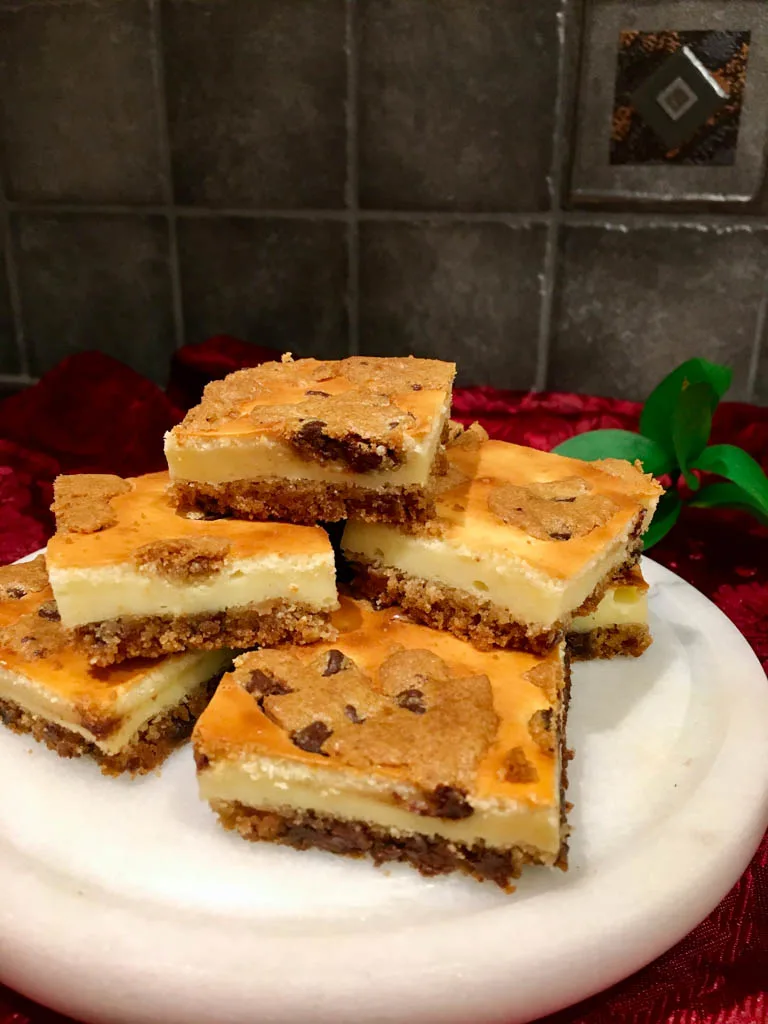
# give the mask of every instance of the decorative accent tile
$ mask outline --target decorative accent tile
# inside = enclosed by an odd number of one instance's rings
[[[749,56],[750,32],[672,32],[646,33],[633,31],[620,34],[610,158],[612,164],[672,163],[702,165],[730,165],[734,163]]]
[[[540,285],[547,230],[543,227],[514,228],[501,224],[364,223],[360,230],[360,350],[367,355],[417,355],[457,361],[460,384],[492,384],[501,388],[530,388],[535,381],[541,296]]]
[[[561,256],[560,288],[555,310],[548,382],[548,388],[644,399],[663,376],[685,358],[700,356],[732,366],[735,375],[730,398],[747,398],[749,368],[768,267],[768,232],[697,226],[610,224],[603,226],[566,226]]]
[[[7,285],[7,271],[5,255],[2,246],[2,222],[0,222],[0,373],[18,373],[20,370],[18,350],[15,339],[10,302]]]
[[[165,177],[160,148],[159,121],[152,62],[152,42],[149,7],[147,0],[42,2],[0,3],[0,147],[3,151],[8,198],[17,200],[104,203],[147,203],[163,201]]]
[[[22,308],[34,375],[44,372],[68,354],[89,349],[100,349],[160,383],[165,380],[174,343],[168,248],[168,228],[164,218],[147,216],[59,215],[24,214],[16,217],[17,252]]]
[[[170,136],[177,201],[187,204],[261,209],[334,208],[343,206],[346,164],[345,133],[345,0],[166,0],[162,9]]]
[[[757,196],[764,177],[768,136],[765,97],[768,93],[768,7],[763,0],[655,0],[649,4],[628,0],[592,0],[586,7],[576,135],[570,187],[572,203],[607,204],[616,200],[708,203],[746,201]]]
[[[375,209],[540,211],[549,207],[547,180],[551,162],[558,59],[558,0],[438,0],[363,0],[359,5],[359,114],[360,205]]]
[[[294,219],[184,218],[177,225],[186,335],[188,342],[199,342],[212,335],[223,333],[300,356],[337,358],[348,355],[346,306],[347,288],[346,227],[342,223]]]

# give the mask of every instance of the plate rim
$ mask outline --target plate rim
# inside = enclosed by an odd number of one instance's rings
[[[206,918],[200,947],[190,936],[188,914],[103,892],[89,894],[73,888],[47,868],[34,870],[0,838],[0,981],[40,1002],[99,1024],[199,1021],[236,1024],[251,1020],[256,997],[266,1021],[323,1020],[330,1012],[336,1021],[399,1021],[406,1006],[411,1021],[527,1021],[583,999],[633,973],[681,939],[713,910],[749,864],[768,823],[768,761],[753,756],[768,737],[768,689],[761,665],[745,638],[716,605],[670,570],[644,558],[651,584],[681,586],[701,624],[711,620],[727,635],[730,664],[736,678],[727,731],[704,776],[670,825],[645,838],[636,852],[601,867],[598,881],[587,868],[573,888],[558,886],[516,906],[514,916],[502,905],[471,912],[473,921],[482,918],[482,949],[465,913],[451,919],[337,934],[257,934],[247,921]],[[527,922],[553,927],[575,914],[587,898],[601,941],[576,945],[565,972],[558,970],[555,955],[519,942]],[[696,890],[680,908],[678,875],[647,877],[646,863],[689,857],[703,801],[718,811],[717,828],[698,842],[713,845],[706,862],[695,865]],[[302,984],[285,986],[286,962]],[[644,885],[649,900],[640,906],[632,896]],[[731,799],[730,784],[738,774],[740,800]],[[488,950],[514,950],[515,957],[485,955]]]

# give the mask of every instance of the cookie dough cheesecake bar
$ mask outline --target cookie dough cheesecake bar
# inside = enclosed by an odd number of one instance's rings
[[[61,624],[46,573],[44,557],[39,556],[35,561],[0,568],[0,721],[15,732],[28,733],[63,757],[90,756],[98,762],[106,775],[145,773],[154,769],[190,734],[195,721],[207,703],[223,671],[231,665],[230,651],[192,652],[152,661],[133,661],[108,670],[94,669],[73,646]]]
[[[500,441],[489,441],[480,427],[459,434],[448,447],[448,468],[429,530],[409,534],[393,525],[352,520],[346,525],[341,547],[355,574],[357,591],[381,606],[397,604],[423,623],[452,632],[483,647],[502,646],[542,652],[564,635],[573,619],[593,612],[618,572],[635,563],[662,489],[653,479],[625,461],[611,460],[588,463]]]
[[[286,524],[196,520],[178,515],[168,498],[168,474],[161,473],[128,479],[104,475],[59,476],[53,488],[57,530],[47,547],[48,571],[63,626],[71,630],[93,664],[105,666],[133,657],[153,657],[188,649],[240,648],[284,642],[313,642],[330,634],[329,614],[337,605],[334,555],[328,536],[321,528]]]
[[[441,468],[442,440],[449,412],[455,364],[426,359],[355,357],[333,362],[284,357],[283,361],[243,370],[207,385],[202,402],[166,436],[165,453],[180,508],[257,520],[275,519],[308,524],[341,520],[353,513],[365,519],[407,523],[423,520],[433,509],[431,490],[434,478]]]
[[[648,621],[648,585],[638,564],[621,571],[609,587],[595,610],[587,614],[574,617],[569,626],[567,637],[568,651],[574,660],[604,659],[619,656],[639,656],[650,646],[652,639]]]
[[[460,871],[509,889],[525,863],[565,867],[567,856],[565,723],[570,688],[565,643],[554,646],[544,657],[512,651],[481,652],[464,641],[409,621],[393,609],[377,611],[366,602],[344,597],[334,620],[339,632],[335,642],[252,652],[239,657],[195,728],[193,739],[200,791],[225,826],[246,838],[373,859],[378,864],[404,860],[425,875]]]

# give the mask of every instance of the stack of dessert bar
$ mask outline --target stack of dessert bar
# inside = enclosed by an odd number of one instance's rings
[[[91,753],[107,773],[150,771],[192,731],[199,788],[226,826],[251,839],[411,864],[427,875],[460,870],[507,888],[525,863],[566,865],[566,718],[570,688],[569,659],[641,653],[649,643],[645,587],[636,559],[662,489],[637,468],[614,459],[588,464],[489,439],[478,425],[465,430],[449,420],[454,365],[433,360],[357,358],[329,361],[284,359],[209,384],[202,401],[165,439],[169,473],[129,479],[100,475],[64,476],[55,483],[56,530],[44,559],[0,569],[0,716],[14,730],[31,732],[64,756]],[[321,525],[346,520],[338,554],[352,583],[337,590],[333,546]]]

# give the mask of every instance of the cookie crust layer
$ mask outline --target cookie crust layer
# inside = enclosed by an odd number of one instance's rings
[[[300,525],[315,525],[319,522],[334,522],[353,516],[371,522],[385,521],[405,526],[426,522],[434,513],[434,501],[431,492],[419,486],[388,486],[377,490],[346,482],[293,481],[277,478],[257,480],[241,480],[218,484],[176,480],[170,493],[180,512],[262,521],[285,520]]]
[[[621,656],[639,657],[650,646],[652,639],[649,627],[641,622],[609,626],[601,626],[587,632],[572,632],[567,634],[567,644],[569,653],[573,660],[579,661],[605,659]]]
[[[518,878],[525,863],[543,863],[535,850],[518,847],[502,850],[489,847],[482,843],[470,845],[455,843],[437,836],[395,834],[366,822],[342,820],[308,811],[287,810],[282,813],[254,809],[237,802],[219,801],[212,804],[223,826],[238,833],[247,840],[274,842],[301,850],[314,848],[358,858],[369,856],[377,866],[393,861],[405,861],[427,877],[459,871],[473,876],[479,880],[493,881],[506,891],[514,891],[510,880]]]
[[[350,564],[354,574],[353,586],[356,592],[372,601],[377,608],[399,605],[416,621],[440,630],[446,630],[484,650],[496,647],[529,651],[535,654],[545,654],[562,636],[568,624],[561,621],[545,629],[513,619],[508,610],[486,601],[481,601],[471,594],[444,584],[407,575],[394,569],[353,560]],[[614,579],[635,562],[639,556],[640,544],[638,540],[630,559],[614,573],[605,577],[582,605],[573,611],[573,617],[588,614],[595,610]]]
[[[135,657],[156,657],[190,649],[215,650],[225,647],[246,648],[257,646],[271,647],[283,643],[309,643],[334,637],[328,613],[319,612],[301,604],[291,605],[279,602],[267,608],[256,606],[244,606],[217,612],[175,616],[128,616],[77,627],[74,632],[77,644],[87,655],[91,664],[104,667]]]
[[[21,734],[31,734],[33,738],[64,758],[87,756],[99,763],[102,773],[111,777],[126,773],[133,775],[147,774],[161,765],[173,751],[189,737],[196,721],[207,705],[221,677],[217,674],[194,690],[180,703],[149,720],[142,728],[134,740],[115,755],[106,754],[96,745],[77,733],[28,711],[13,701],[0,699],[0,721],[12,731]]]

